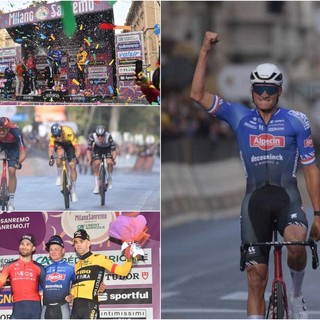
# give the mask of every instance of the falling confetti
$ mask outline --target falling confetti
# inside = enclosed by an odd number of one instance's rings
[[[108,64],[111,65],[112,65],[114,61],[114,59]]]
[[[76,79],[72,79],[72,82],[79,86],[80,84]]]

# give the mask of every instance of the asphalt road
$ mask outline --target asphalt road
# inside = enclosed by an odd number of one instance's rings
[[[106,193],[106,204],[102,207],[100,204],[100,196],[92,193],[94,186],[94,179],[92,175],[88,173],[84,175],[78,174],[76,190],[79,202],[70,204],[70,210],[75,210],[80,211],[84,210],[97,211],[103,210],[114,211],[160,211],[160,180],[159,159],[155,162],[156,169],[150,172],[134,171],[129,167],[123,167],[119,158],[119,166],[114,168],[113,179],[113,188]],[[18,185],[15,198],[15,210],[18,211],[56,211],[65,210],[63,197],[59,187],[55,185],[57,172],[55,167],[49,167],[47,159],[34,159],[30,158],[24,162],[21,172],[18,172]]]
[[[247,296],[246,285],[246,273],[239,270],[239,254],[240,234],[238,217],[222,220],[196,220],[177,226],[162,230],[161,250],[162,254],[162,319],[246,319],[246,300]],[[320,281],[319,274],[320,270],[312,270],[310,257],[308,263],[303,290],[309,311],[309,319],[320,319],[319,292]],[[284,248],[283,257],[284,276],[290,291],[291,282],[285,262],[286,252]],[[266,300],[270,293],[270,279],[266,295]],[[270,271],[272,276],[272,258]]]

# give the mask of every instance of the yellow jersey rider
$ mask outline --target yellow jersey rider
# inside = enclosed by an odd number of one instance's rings
[[[54,123],[51,128],[51,133],[49,138],[48,153],[49,159],[50,157],[49,165],[53,167],[55,160],[54,162],[53,153],[56,152],[57,156],[56,162],[58,175],[56,182],[56,185],[60,186],[61,184],[62,161],[60,158],[66,153],[71,174],[70,173],[72,183],[71,196],[72,202],[77,202],[77,196],[75,190],[77,177],[77,173],[76,169],[77,159],[80,155],[80,149],[78,141],[72,129],[67,126],[63,126],[58,123]]]
[[[79,83],[80,90],[84,90],[85,84],[85,67],[88,53],[84,50],[83,46],[82,45],[79,49],[79,50],[76,57],[77,75],[77,79]]]

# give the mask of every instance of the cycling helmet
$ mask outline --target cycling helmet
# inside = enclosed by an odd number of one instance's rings
[[[282,86],[283,80],[283,76],[281,72],[276,65],[269,63],[264,63],[266,64],[261,64],[256,67],[252,72],[250,76],[250,80],[253,85],[256,84],[273,84],[278,86]]]
[[[6,129],[10,128],[11,123],[9,119],[6,117],[1,117],[0,120],[0,129],[6,128]]]
[[[95,131],[98,136],[101,136],[105,134],[106,133],[106,129],[103,125],[99,125],[97,126]]]
[[[62,133],[62,126],[60,124],[56,123],[54,123],[51,128],[51,134],[55,137],[60,136]]]

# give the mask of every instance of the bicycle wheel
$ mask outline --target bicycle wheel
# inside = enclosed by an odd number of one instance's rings
[[[7,209],[8,203],[8,191],[6,183],[3,180],[1,183],[1,210],[4,211]]]
[[[70,192],[68,184],[68,180],[67,173],[66,171],[63,171],[63,176],[62,191],[64,198],[65,208],[68,209],[70,205]]]
[[[272,306],[274,319],[283,319],[285,315],[285,310],[286,310],[285,306],[284,295],[284,290],[283,285],[282,283],[278,281],[276,284],[275,290],[272,296]]]
[[[99,172],[99,191],[101,199],[101,206],[104,206],[105,204],[105,194],[106,190],[105,186],[106,180],[106,175],[104,166],[101,166]]]

